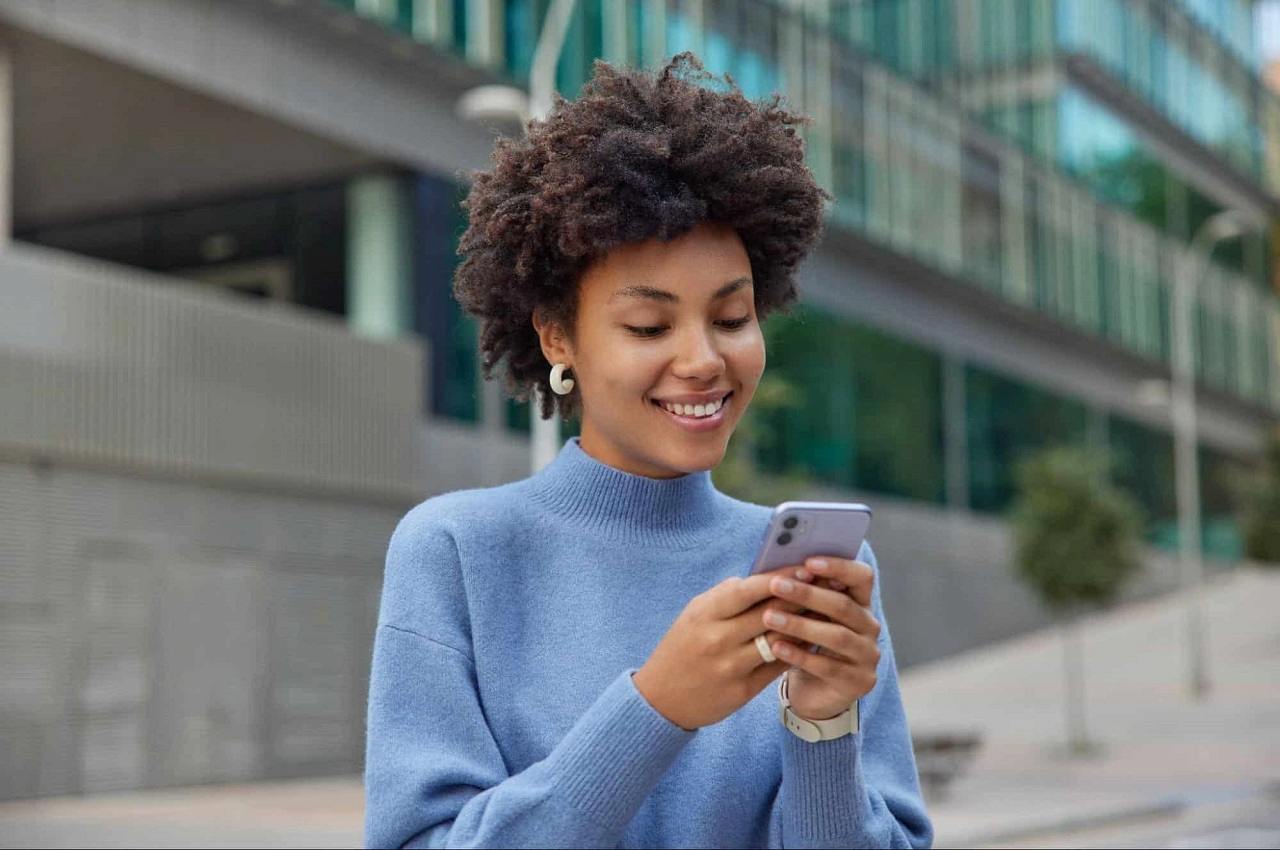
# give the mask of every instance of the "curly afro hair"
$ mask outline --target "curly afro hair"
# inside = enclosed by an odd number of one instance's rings
[[[537,385],[542,387],[540,417],[549,418],[556,404],[562,417],[578,416],[580,392],[561,396],[549,391],[549,368],[531,319],[536,308],[573,338],[578,279],[590,263],[621,244],[657,238],[668,242],[707,220],[733,227],[745,246],[753,271],[755,307],[760,319],[797,299],[794,271],[822,233],[824,200],[832,196],[817,184],[804,159],[803,141],[793,126],[810,121],[781,107],[781,94],[756,104],[746,98],[728,73],[723,88],[692,53],[685,51],[656,72],[617,68],[597,58],[579,97],[569,102],[558,95],[546,120],[530,120],[524,138],[500,138],[495,145],[492,170],[471,172],[471,190],[462,204],[470,220],[457,248],[461,258],[452,287],[459,303],[481,322],[482,373],[487,380],[505,356],[507,392],[523,402]]]

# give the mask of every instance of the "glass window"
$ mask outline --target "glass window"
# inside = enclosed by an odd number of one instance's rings
[[[967,434],[969,451],[970,503],[973,510],[999,512],[1008,508],[1015,494],[1015,468],[1017,463],[1038,449],[1060,444],[1083,444],[1086,430],[1086,410],[1084,405],[1030,385],[969,365],[966,369]]]
[[[505,423],[507,430],[518,433],[530,434],[532,429],[531,418],[531,405],[529,401],[522,402],[508,396],[506,400],[506,414]]]
[[[762,418],[763,432],[757,447],[761,469],[776,473],[798,470],[833,485],[889,493],[915,499],[941,503],[944,495],[942,446],[941,363],[937,355],[879,332],[835,318],[807,305],[800,305],[788,314],[775,314],[765,324],[769,358],[767,375],[785,380],[799,396],[794,405]]]
[[[833,129],[833,187],[837,200],[833,215],[860,228],[866,219],[867,185],[863,143],[863,78],[859,68],[846,56],[835,56],[833,60],[833,74],[835,78],[833,108],[842,118]]]
[[[1177,547],[1177,514],[1173,439],[1169,433],[1151,428],[1125,418],[1114,416],[1108,418],[1107,428],[1109,447],[1112,453],[1114,482],[1138,501],[1146,516],[1145,538],[1149,543],[1171,549]]]
[[[1000,172],[998,159],[966,144],[963,150],[962,216],[962,239],[966,273],[986,286],[998,289],[1000,280],[1002,212],[1000,190]]]
[[[473,422],[479,420],[479,396],[478,323],[462,310],[452,293],[453,274],[460,260],[457,251],[458,242],[466,227],[465,211],[459,206],[466,193],[466,187],[433,176],[419,175],[415,182],[415,250],[414,267],[415,309],[414,330],[426,339],[430,347],[430,407],[434,414]]]
[[[547,5],[547,0],[507,0],[504,4],[505,42],[505,60],[507,72],[518,81],[528,81],[530,72],[533,54]]]

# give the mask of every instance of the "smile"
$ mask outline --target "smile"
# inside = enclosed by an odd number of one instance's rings
[[[653,405],[661,409],[668,418],[688,431],[699,432],[713,430],[721,425],[727,418],[727,411],[734,393],[731,392],[721,400],[703,405],[691,405],[664,403],[652,399]]]

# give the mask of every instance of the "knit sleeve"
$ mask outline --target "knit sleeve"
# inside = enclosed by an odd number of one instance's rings
[[[881,602],[879,569],[870,546],[864,543],[859,559],[876,570],[872,610],[882,627],[879,643],[881,655],[875,688],[861,699],[860,731],[832,741],[807,742],[777,724],[782,754],[782,785],[771,814],[769,842],[770,848],[931,847],[934,829],[924,807],[905,711],[900,692],[889,627]]]
[[[631,668],[620,672],[544,759],[511,776],[486,719],[478,693],[456,545],[448,534],[413,511],[396,530],[389,545],[378,629],[375,634],[367,717],[365,845],[369,847],[616,847],[628,823],[684,746],[696,735],[666,720],[634,687]]]

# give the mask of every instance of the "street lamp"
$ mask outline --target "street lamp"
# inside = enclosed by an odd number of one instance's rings
[[[1171,327],[1174,338],[1172,369],[1171,415],[1175,438],[1175,465],[1180,552],[1181,582],[1187,598],[1187,631],[1191,693],[1196,700],[1206,696],[1210,688],[1205,642],[1205,628],[1202,607],[1204,568],[1201,543],[1199,471],[1198,467],[1193,313],[1201,264],[1207,265],[1217,244],[1246,232],[1248,223],[1238,211],[1229,209],[1218,212],[1202,224],[1193,237],[1189,253],[1175,275],[1174,296],[1171,300]]]
[[[499,85],[480,86],[466,92],[458,102],[458,113],[465,119],[483,123],[514,122],[523,130],[531,119],[544,119],[550,112],[553,105],[556,69],[575,5],[576,0],[553,0],[544,20],[532,61],[528,94],[515,87]],[[536,472],[554,459],[559,451],[560,416],[554,407],[550,419],[542,419],[539,414],[539,390],[530,394],[531,438],[531,471]],[[498,393],[486,393],[487,402],[497,397]]]

